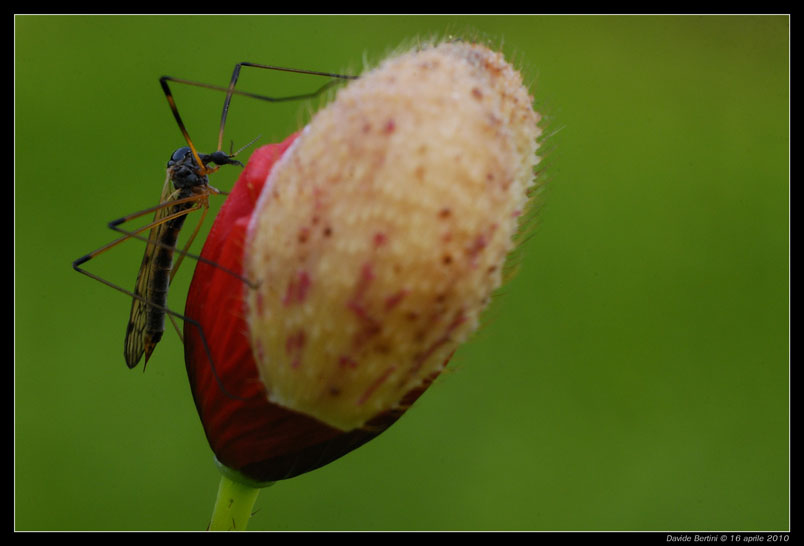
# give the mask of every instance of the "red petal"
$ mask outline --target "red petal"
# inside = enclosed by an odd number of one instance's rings
[[[392,411],[377,417],[366,428],[344,433],[309,417],[285,409],[267,401],[247,337],[247,326],[243,317],[243,294],[246,287],[244,282],[221,268],[226,268],[239,275],[242,269],[242,251],[249,220],[270,170],[297,136],[293,135],[282,143],[264,146],[255,151],[216,218],[201,255],[221,267],[198,262],[188,295],[185,313],[188,318],[184,328],[186,366],[195,402],[209,443],[219,462],[259,482],[286,479],[325,465],[371,439],[393,423],[405,410]],[[410,393],[403,402],[403,408],[413,402],[430,384]]]

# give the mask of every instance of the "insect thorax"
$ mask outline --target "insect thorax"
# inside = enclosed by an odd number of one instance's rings
[[[202,169],[195,160],[192,150],[188,147],[183,147],[176,150],[172,155],[167,165],[174,188],[179,189],[189,188],[208,184],[208,177],[202,173]]]

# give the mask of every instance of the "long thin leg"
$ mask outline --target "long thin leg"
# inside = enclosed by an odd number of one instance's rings
[[[208,202],[205,202],[203,206],[201,206],[201,216],[193,231],[187,240],[183,248],[179,253],[179,255],[172,267],[170,277],[169,283],[171,283],[177,272],[185,256],[189,254],[189,249],[197,235],[209,209]]]
[[[224,129],[229,108],[233,94],[240,94],[272,102],[276,102],[314,98],[333,85],[340,83],[336,80],[346,80],[355,79],[358,77],[325,72],[313,71],[280,67],[277,66],[246,62],[242,62],[235,65],[229,86],[226,91],[227,93],[222,112],[219,131],[218,146],[219,151],[222,146]],[[238,80],[241,68],[243,66],[312,75],[328,77],[332,79],[317,90],[311,93],[285,97],[272,97],[262,96],[245,93],[235,90],[235,86]]]
[[[131,232],[120,229],[117,226],[123,223],[157,211],[166,207],[196,200],[200,198],[196,196],[192,196],[188,198],[166,202],[115,220],[109,223],[108,227],[125,235],[77,259],[73,263],[74,269],[77,264],[82,264],[114,247],[124,241],[133,237],[148,242],[149,239],[139,234],[145,231],[194,210],[193,208],[174,214],[170,215],[141,227],[136,230]]]
[[[193,240],[189,241],[181,251],[159,241],[153,240],[141,234],[163,223],[187,214],[202,207],[206,214],[207,193],[176,200],[168,200],[158,205],[113,221],[108,224],[110,228],[123,234],[123,236],[78,259],[73,262],[73,268],[77,271],[104,284],[166,313],[183,343],[183,336],[175,318],[178,318],[198,327],[216,380],[223,392],[230,397],[242,399],[233,395],[227,391],[218,377],[207,344],[205,335],[199,323],[171,310],[164,306],[153,303],[142,296],[119,286],[101,277],[82,268],[81,265],[128,239],[133,238],[139,239],[151,244],[170,248],[179,253],[181,257],[171,271],[171,282],[182,257],[188,256],[218,268],[240,280],[250,286],[256,286],[240,275],[210,260],[192,254],[187,251]],[[154,221],[133,231],[126,231],[118,226],[122,223],[179,203],[197,201],[196,205],[190,208]],[[198,231],[203,220],[203,215],[193,233],[193,239]]]
[[[185,256],[190,255],[188,251],[192,243],[197,235],[200,228],[208,211],[208,204],[205,202],[202,210],[201,217],[197,223],[195,228],[181,251],[177,249],[175,250],[179,255],[171,270],[169,281],[170,286]],[[175,318],[171,315],[167,315],[170,320],[183,345],[184,341],[183,334],[177,323]]]
[[[200,158],[198,152],[193,144],[188,132],[183,122],[179,113],[170,89],[165,78],[164,77],[160,79],[160,84],[168,102],[170,108],[179,127],[181,132],[192,152],[195,161],[199,168],[199,173],[202,175],[206,175],[216,171],[217,167],[213,168],[207,167]]]
[[[169,315],[177,318],[198,328],[206,353],[208,357],[213,375],[219,387],[226,396],[239,400],[247,400],[247,398],[243,398],[230,393],[223,384],[218,374],[212,358],[203,328],[197,321],[163,306],[151,302],[142,296],[112,283],[103,278],[80,267],[82,263],[80,259],[73,262],[73,268],[78,271],[98,281],[133,298],[140,300],[148,305],[158,309]]]
[[[87,255],[90,259],[129,238],[133,238],[165,248],[172,249],[180,256],[179,263],[185,256],[216,268],[236,278],[251,288],[256,288],[260,285],[213,261],[187,251],[192,240],[181,250],[159,241],[152,241],[141,233],[142,232],[179,216],[188,214],[202,207],[199,205],[164,218],[133,231],[124,230],[118,226],[126,221],[138,217],[140,213],[115,220],[109,223],[108,228],[123,234],[124,236]],[[167,204],[170,205],[192,200],[189,198],[185,200],[177,200]],[[193,239],[200,228],[200,221],[193,233]],[[171,281],[178,266],[178,262],[171,274]]]
[[[194,207],[152,222],[133,231],[128,231],[118,227],[123,223],[140,217],[146,214],[151,213],[168,206],[201,199],[204,196],[190,196],[192,197],[167,202],[109,222],[108,227],[113,230],[123,234],[123,236],[108,243],[77,259],[73,263],[73,268],[80,272],[84,273],[85,271],[77,267],[131,238],[138,239],[147,243],[153,244],[167,248],[174,248],[159,241],[152,241],[142,233],[160,224],[191,212],[199,207]],[[245,283],[250,287],[255,288],[259,285],[252,282],[240,275],[210,260],[186,251],[187,247],[183,250],[173,249],[178,253],[217,268]],[[103,284],[109,284],[107,280]]]
[[[196,194],[183,198],[174,200],[168,199],[156,205],[116,219],[109,222],[109,228],[115,229],[111,226],[116,226],[168,207],[176,205],[198,201],[204,198],[204,194]],[[166,221],[182,215],[185,211],[165,217],[140,228],[134,232],[139,233]]]
[[[168,83],[170,81],[221,91],[227,93],[223,111],[217,151],[221,151],[222,147],[223,130],[232,94],[236,94],[270,102],[279,102],[306,99],[315,97],[336,83],[338,79],[353,79],[357,77],[329,73],[286,68],[252,63],[237,63],[229,87],[224,87],[168,76],[160,77],[160,84],[168,102],[171,110],[183,136],[188,144],[198,165],[203,166],[203,164],[180,115]],[[274,97],[235,90],[234,86],[239,76],[240,66],[247,66],[328,77],[334,78],[312,93],[281,97]],[[216,171],[218,167],[201,167],[205,175]]]

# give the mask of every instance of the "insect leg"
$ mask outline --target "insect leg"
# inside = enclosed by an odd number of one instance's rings
[[[114,284],[107,280],[93,273],[81,268],[80,265],[87,261],[88,255],[73,262],[73,268],[78,271],[98,281],[133,298],[141,301],[148,305],[156,308],[173,317],[177,318],[198,328],[201,339],[210,363],[212,372],[215,379],[222,392],[233,399],[248,400],[230,393],[225,387],[218,374],[210,352],[205,333],[202,326],[195,320],[161,305],[150,302],[142,296],[131,291]],[[120,239],[126,239],[126,237]]]
[[[195,207],[191,210],[198,208],[202,209],[201,217],[191,235],[182,250],[174,249],[179,255],[171,270],[169,281],[169,285],[171,284],[185,256],[190,255],[188,251],[198,232],[208,211],[208,203],[205,199],[202,207],[200,202],[199,207]],[[183,345],[184,341],[184,337],[180,328],[175,319],[172,315],[167,315]]]
[[[160,79],[160,84],[168,102],[169,106],[180,129],[180,130],[193,154],[194,159],[200,170],[200,174],[206,175],[216,171],[217,167],[211,168],[206,166],[202,161],[192,141],[179,113],[170,89],[167,83],[167,79],[164,77]]]
[[[191,256],[195,257],[188,252],[191,245],[197,235],[207,213],[209,209],[208,203],[205,199],[203,203],[199,203],[197,208],[202,208],[201,216],[195,228],[189,237],[182,250],[181,251],[177,251],[179,255],[171,271],[170,280],[171,283],[185,256]],[[200,256],[196,257],[200,260]]]
[[[126,231],[117,227],[118,225],[145,215],[179,203],[187,202],[198,199],[195,195],[189,198],[163,203],[115,220],[109,223],[110,228],[125,235],[73,261],[73,268],[78,271],[86,274],[87,272],[77,267],[114,247],[124,241],[130,238],[136,238],[148,242],[148,238],[144,237],[140,233],[181,215],[182,213],[170,215],[157,221],[152,222],[134,231]]]
[[[221,150],[226,119],[233,94],[240,94],[254,98],[271,102],[278,102],[313,98],[319,95],[325,90],[334,85],[340,80],[356,79],[358,77],[331,73],[315,71],[296,69],[246,62],[236,64],[226,92],[227,93],[222,112],[219,132],[218,145],[218,150]],[[305,94],[282,97],[273,97],[261,96],[242,92],[235,90],[235,86],[238,80],[241,68],[243,66],[312,75],[328,77],[332,79],[313,92]]]
[[[160,224],[197,209],[196,207],[165,217],[132,231],[128,231],[118,227],[123,223],[169,206],[200,199],[199,195],[164,203],[109,222],[108,227],[113,230],[123,234],[120,238],[114,240],[73,261],[72,265],[75,270],[119,290],[125,290],[87,271],[79,266],[102,254],[126,240],[133,238],[152,244],[168,248],[173,248],[158,241],[151,241],[141,233]],[[201,256],[181,250],[175,249],[180,255],[184,255],[217,268],[245,283],[250,287],[255,288],[259,285],[224,267]]]
[[[113,230],[123,234],[123,237],[89,254],[89,259],[95,256],[128,238],[134,238],[158,246],[175,250],[181,256],[180,261],[185,256],[217,268],[239,280],[251,288],[255,288],[260,285],[218,264],[199,255],[188,252],[189,244],[180,250],[159,241],[152,241],[141,233],[165,222],[190,213],[204,206],[200,203],[188,209],[166,216],[133,231],[128,231],[119,227],[123,223],[164,207],[204,199],[204,194],[167,202],[121,218],[109,222],[108,227]],[[193,233],[194,238],[200,227],[200,221]]]
[[[344,80],[357,79],[357,76],[345,75],[325,72],[297,69],[246,62],[235,64],[235,67],[229,85],[225,87],[169,76],[160,77],[160,84],[182,133],[198,161],[197,153],[190,140],[189,135],[180,116],[168,84],[169,81],[223,92],[227,93],[222,113],[217,150],[221,151],[222,147],[224,129],[230,103],[233,95],[239,95],[269,102],[281,102],[313,98],[319,95],[325,90]],[[326,83],[313,92],[289,96],[275,97],[237,90],[235,86],[239,77],[240,69],[245,66],[332,78]]]

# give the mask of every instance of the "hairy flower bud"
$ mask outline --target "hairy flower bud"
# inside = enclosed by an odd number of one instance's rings
[[[403,409],[390,410],[374,418],[366,427],[348,432],[337,430],[315,419],[268,402],[254,359],[243,314],[242,266],[245,232],[266,179],[277,159],[282,156],[298,135],[292,135],[283,142],[267,145],[255,150],[216,218],[202,251],[203,260],[197,264],[187,299],[184,335],[186,368],[194,400],[208,440],[222,471],[237,481],[258,484],[291,478],[329,463],[370,440],[394,423],[404,413]],[[417,389],[411,391],[401,403],[402,408],[412,404],[430,384],[431,377]]]
[[[478,44],[451,42],[393,57],[340,91],[333,103],[318,113],[274,167],[263,188],[247,230],[243,257],[244,275],[259,282],[259,288],[245,290],[246,324],[259,374],[270,401],[344,431],[357,430],[379,414],[399,407],[405,396],[441,370],[455,350],[478,327],[479,316],[502,281],[503,263],[512,249],[534,174],[539,120],[519,74],[500,55]]]

